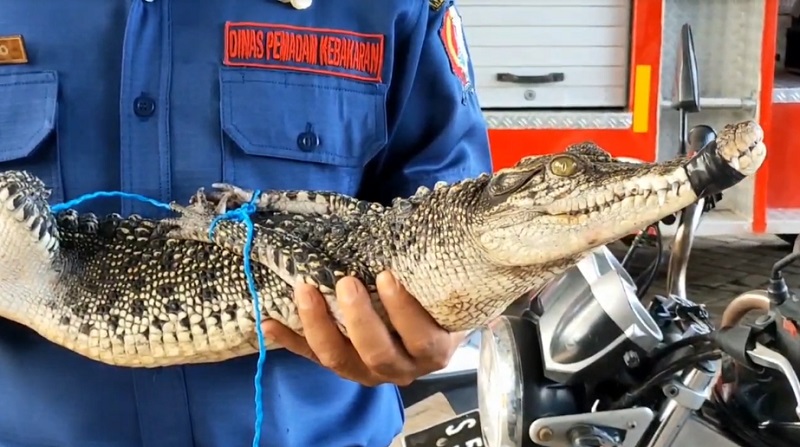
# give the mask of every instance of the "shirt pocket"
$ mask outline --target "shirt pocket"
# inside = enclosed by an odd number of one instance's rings
[[[275,189],[305,189],[328,190],[353,195],[357,193],[367,163],[387,145],[386,88],[383,84],[362,83],[345,78],[279,71],[222,67],[220,73],[221,123],[223,134],[223,180],[246,188]]]
[[[61,202],[63,198],[60,168],[58,161],[57,114],[59,81],[55,71],[38,71],[4,74],[0,74],[0,171],[13,170],[26,170],[39,177],[49,187],[53,189],[51,200]]]

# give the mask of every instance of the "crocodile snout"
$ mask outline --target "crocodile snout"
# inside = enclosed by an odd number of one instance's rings
[[[696,154],[685,166],[691,187],[698,197],[705,197],[719,193],[735,185],[758,169],[766,157],[766,148],[763,142],[763,130],[754,120],[731,126],[727,126],[716,140],[712,141]]]

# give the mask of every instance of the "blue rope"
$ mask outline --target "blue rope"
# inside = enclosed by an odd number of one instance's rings
[[[256,210],[255,202],[261,196],[260,191],[256,190],[253,194],[252,200],[237,209],[229,211],[222,215],[215,217],[209,228],[209,239],[213,241],[213,233],[218,223],[224,220],[228,220],[245,224],[247,228],[247,235],[244,248],[244,268],[249,291],[253,299],[256,318],[256,330],[259,349],[259,354],[254,382],[255,390],[255,432],[252,447],[258,447],[261,439],[261,429],[264,415],[263,408],[263,391],[261,383],[266,355],[265,341],[261,325],[261,318],[259,297],[250,259],[254,236],[254,226],[251,216]],[[84,195],[64,203],[51,206],[52,212],[59,212],[98,198],[120,197],[148,203],[156,207],[171,210],[170,205],[141,195],[116,191],[100,191]]]
[[[170,205],[165,203],[154,200],[141,195],[115,191],[101,191],[99,192],[89,193],[72,200],[65,203],[53,205],[51,208],[53,212],[60,212],[60,211],[72,208],[84,202],[93,200],[99,198],[119,197],[132,199],[148,203],[160,208],[171,210]]]
[[[254,313],[257,317],[256,330],[259,347],[259,356],[254,380],[255,394],[255,411],[256,415],[253,447],[259,447],[263,417],[263,404],[261,383],[266,353],[264,338],[261,325],[259,297],[252,269],[250,256],[254,237],[254,227],[251,216],[256,210],[255,202],[261,195],[260,190],[255,190],[251,201],[234,210],[229,211],[221,216],[217,216],[212,222],[209,229],[209,239],[213,241],[213,232],[219,222],[223,220],[231,220],[235,222],[244,222],[247,228],[247,234],[244,249],[244,266],[248,287],[254,302]]]

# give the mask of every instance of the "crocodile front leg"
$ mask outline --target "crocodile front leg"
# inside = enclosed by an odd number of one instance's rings
[[[255,204],[258,211],[287,212],[297,214],[324,215],[337,214],[343,217],[355,213],[361,214],[368,213],[373,209],[380,213],[384,208],[378,204],[357,199],[346,195],[324,191],[316,192],[301,190],[290,190],[288,191],[266,191],[261,193]],[[234,185],[223,183],[216,183],[212,185],[214,190],[206,195],[209,202],[216,203],[227,203],[228,209],[238,207],[252,200],[254,191],[246,190]]]
[[[303,282],[317,288],[325,298],[333,316],[339,324],[339,328],[346,336],[346,330],[341,324],[343,319],[336,303],[335,287],[338,280],[347,276],[353,276],[362,282],[370,293],[373,306],[386,324],[392,328],[377,294],[376,283],[376,273],[371,271],[365,264],[353,259],[334,258],[320,247],[316,247],[295,237],[291,230],[265,226],[255,222],[250,257],[253,261],[270,269],[290,286]],[[173,203],[171,208],[181,216],[162,220],[158,224],[168,226],[167,237],[182,240],[192,240],[214,244],[240,257],[245,257],[245,245],[248,237],[246,224],[229,220],[219,220],[210,236],[209,230],[213,221],[217,216],[209,212],[183,206]]]

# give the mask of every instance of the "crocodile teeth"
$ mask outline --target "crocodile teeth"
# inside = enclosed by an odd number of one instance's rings
[[[651,181],[651,183],[652,189],[659,190],[665,190],[669,187],[669,183],[665,177],[657,177]]]
[[[657,192],[658,202],[659,206],[663,206],[666,202],[667,195],[667,191],[664,189],[658,189]]]
[[[615,210],[631,208],[658,207],[664,207],[667,201],[676,199],[683,193],[688,184],[688,178],[677,172],[665,177],[649,178],[651,177],[632,179],[611,185],[593,194],[575,197],[567,197],[541,207],[540,211],[554,215],[566,213],[598,213],[604,210]]]
[[[14,213],[13,215],[15,219],[19,222],[24,222],[26,221],[28,216],[26,215],[25,208],[23,207],[19,207]]]
[[[10,199],[5,202],[5,208],[9,211],[13,211],[17,209],[17,201],[18,197],[21,197],[21,194],[19,194]]]
[[[729,162],[728,162],[732,167],[738,171],[740,171],[741,170],[740,165],[740,159],[737,157],[732,158],[734,159],[729,160]]]

